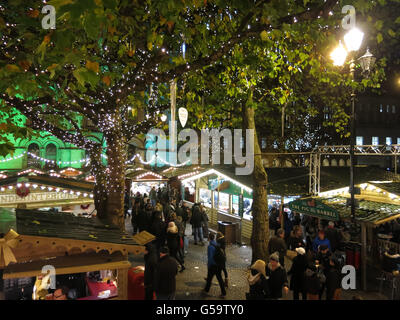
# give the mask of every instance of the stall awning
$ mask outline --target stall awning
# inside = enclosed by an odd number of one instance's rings
[[[128,174],[127,174],[126,178],[130,179],[134,182],[141,182],[160,181],[168,181],[168,178],[155,172],[148,170],[136,170],[138,171],[133,171]]]
[[[318,200],[311,198],[307,199],[300,199],[293,201],[288,204],[290,209],[291,210],[303,214],[323,219],[328,220],[339,221],[339,214],[337,210],[329,206]]]

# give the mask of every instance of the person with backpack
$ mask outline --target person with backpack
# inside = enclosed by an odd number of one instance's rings
[[[194,233],[194,243],[196,246],[199,241],[201,245],[204,245],[203,240],[203,235],[202,224],[203,218],[200,207],[197,204],[193,206],[192,215],[190,222],[192,224],[192,228]]]
[[[213,279],[216,275],[221,291],[221,298],[224,298],[226,295],[226,291],[224,283],[222,277],[222,269],[225,262],[224,257],[222,250],[219,246],[215,240],[215,237],[213,233],[209,233],[209,245],[207,249],[208,261],[208,269],[206,285],[203,291],[204,293],[208,294]]]

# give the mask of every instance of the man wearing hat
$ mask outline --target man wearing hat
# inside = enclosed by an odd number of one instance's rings
[[[269,299],[276,300],[282,298],[282,290],[284,290],[286,296],[288,294],[289,288],[288,284],[286,271],[279,262],[280,258],[279,253],[275,252],[275,253],[271,254],[269,258],[269,262],[266,266],[265,272],[268,279],[268,283]]]
[[[160,259],[156,269],[155,285],[155,289],[157,300],[175,300],[176,284],[176,276],[178,272],[178,266],[177,261],[173,258],[169,256],[169,251],[167,247],[162,247],[160,250]]]
[[[293,300],[299,300],[299,294],[302,293],[302,299],[306,301],[305,278],[305,272],[307,268],[308,263],[306,255],[305,249],[301,247],[295,249],[297,256],[293,260],[292,266],[287,275],[291,275],[290,288],[293,292]]]

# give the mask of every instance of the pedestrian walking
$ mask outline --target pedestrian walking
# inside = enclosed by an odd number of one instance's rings
[[[277,230],[280,228],[279,217],[279,212],[276,207],[272,207],[269,214],[269,224],[270,234],[270,238],[275,235]]]
[[[286,244],[284,240],[284,230],[281,228],[277,230],[276,235],[270,239],[267,249],[268,249],[268,254],[270,255],[275,252],[279,252],[279,262],[282,267],[284,266],[284,256],[285,258],[287,252],[287,248]]]
[[[287,275],[291,275],[290,284],[290,288],[293,292],[293,300],[299,300],[300,292],[303,300],[306,300],[307,296],[305,288],[305,273],[308,264],[307,259],[305,253],[305,248],[299,247],[294,250],[297,252],[297,256],[293,260],[292,266]]]
[[[201,245],[204,245],[203,240],[203,234],[202,223],[203,219],[201,211],[199,206],[195,205],[193,209],[192,216],[190,222],[191,223],[194,234],[194,243],[196,246],[199,241]]]
[[[287,275],[286,271],[280,263],[280,256],[278,252],[276,252],[270,255],[269,262],[266,266],[266,275],[268,278],[268,287],[269,295],[268,299],[277,300],[282,298],[282,291],[284,291],[286,296],[288,294],[289,288],[287,279]]]
[[[165,230],[166,232],[165,224],[161,219],[161,213],[159,212],[155,212],[154,219],[154,220],[151,227],[151,231],[150,233],[154,235],[156,238],[156,245],[158,250],[159,250],[164,246],[165,242]]]
[[[178,252],[180,244],[180,240],[178,232],[178,229],[174,222],[170,221],[168,225],[167,234],[166,238],[170,256],[176,259],[180,265],[181,267],[180,273],[181,271],[182,273],[185,269],[183,261],[178,255]]]
[[[202,205],[200,205],[200,209],[202,217],[202,222],[203,236],[204,238],[208,238],[209,231],[208,229],[208,225],[209,219],[204,206]]]
[[[221,296],[223,299],[226,295],[226,291],[224,283],[222,277],[222,266],[216,261],[215,257],[217,250],[221,250],[215,240],[215,237],[213,233],[209,233],[209,245],[207,249],[208,262],[207,267],[208,265],[208,271],[207,276],[206,285],[203,291],[204,293],[208,293],[210,289],[213,277],[216,276],[221,290]]]
[[[331,266],[329,261],[330,261],[331,254],[327,245],[323,244],[319,246],[319,247],[315,262],[317,267],[318,273],[319,278],[320,276],[321,284],[321,288],[319,294],[319,298],[321,301],[323,293],[326,287],[326,279],[329,272]]]
[[[216,237],[217,243],[222,250],[226,258],[226,241],[223,233],[221,232],[217,232],[217,236]],[[226,267],[226,259],[225,257],[225,261],[222,266],[222,271],[224,275],[224,283],[226,288],[228,288],[229,281],[228,279],[228,275]]]
[[[144,278],[145,296],[145,300],[153,300],[154,292],[154,288],[156,281],[156,270],[159,258],[156,246],[152,243],[145,244],[145,252],[144,259],[145,263]]]
[[[262,260],[256,260],[250,269],[250,273],[247,278],[249,285],[249,293],[246,293],[246,300],[265,300],[269,295],[268,288],[268,284],[267,277],[265,272],[266,268],[266,263]]]
[[[157,300],[175,300],[176,286],[176,276],[178,272],[178,266],[177,261],[173,258],[169,256],[169,251],[167,247],[162,247],[160,250],[160,259],[157,265],[156,272],[155,290],[156,294]]]
[[[155,188],[156,187],[152,187],[152,188],[149,194],[149,197],[151,201],[153,207],[155,207],[157,200],[157,194]]]

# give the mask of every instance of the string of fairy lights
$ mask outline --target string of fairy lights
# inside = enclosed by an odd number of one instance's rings
[[[45,158],[28,151],[24,151],[17,156],[12,157],[0,160],[0,162],[6,162],[16,160],[22,158],[26,153],[33,158],[48,163],[56,164],[69,165],[75,164],[84,163],[88,164],[90,162],[90,158],[83,159],[74,161],[57,161]],[[167,165],[171,167],[181,167],[186,165],[190,163],[190,160],[188,160],[183,163],[176,165],[165,160],[161,157],[158,157],[157,154],[153,155],[149,161],[144,161],[140,154],[135,154],[132,158],[126,161],[125,164],[129,164],[133,162],[137,157],[141,163],[145,165],[154,164],[156,159]],[[106,159],[109,158],[103,154],[101,156]]]

